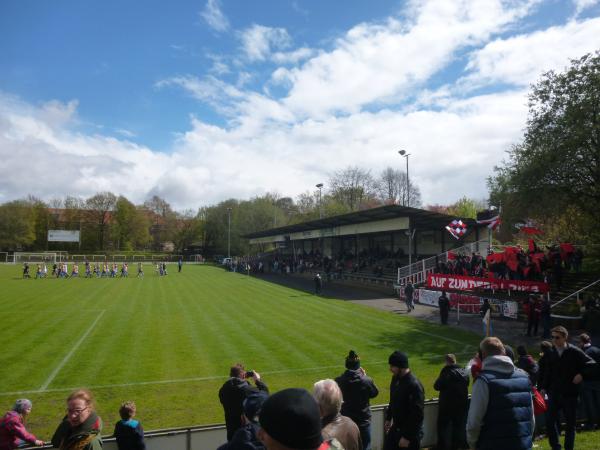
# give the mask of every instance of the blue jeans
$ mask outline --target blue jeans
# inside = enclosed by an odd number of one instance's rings
[[[359,426],[358,428],[359,428],[361,439],[363,446],[363,450],[370,450],[371,448],[371,425],[369,422],[368,424]]]

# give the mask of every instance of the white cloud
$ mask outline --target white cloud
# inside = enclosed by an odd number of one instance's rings
[[[552,69],[561,69],[569,65],[570,60],[578,58],[598,48],[600,32],[600,18],[578,21],[572,21],[564,25],[553,27],[526,35],[521,35],[492,41],[483,48],[471,54],[467,68],[471,73],[463,79],[465,86],[476,87],[487,84],[502,83],[507,83],[519,86],[526,86],[536,81],[542,73]]]
[[[277,52],[272,55],[272,59],[275,63],[282,64],[296,64],[313,56],[315,52],[313,49],[303,47],[296,50],[288,52]]]
[[[229,22],[227,18],[223,13],[220,8],[219,0],[208,0],[204,9],[200,12],[200,16],[204,19],[211,28],[219,32],[223,32],[228,30],[230,26]]]
[[[137,136],[136,133],[133,132],[129,130],[121,128],[118,128],[114,131],[126,138],[133,138]]]
[[[249,28],[240,33],[239,36],[242,43],[242,48],[248,61],[263,61],[267,59],[273,50],[284,49],[290,46],[292,41],[287,31],[283,28],[273,28],[255,24]]]
[[[292,110],[311,116],[321,116],[336,112],[353,113],[374,102],[398,101],[410,94],[449,63],[458,50],[483,43],[494,34],[502,31],[531,11],[537,2],[533,0],[511,1],[492,0],[485,2],[478,0],[465,0],[457,1],[434,0],[426,2],[411,2],[407,22],[390,19],[382,24],[365,23],[355,26],[337,41],[333,50],[322,53],[306,62],[302,67],[289,70],[286,75],[293,85],[285,102]]]
[[[600,0],[573,0],[574,6],[575,6],[575,10],[574,17],[578,17],[583,11],[589,8],[598,4]]]
[[[0,93],[0,171],[0,201],[30,193],[47,199],[65,193],[87,196],[106,189],[140,202],[154,193],[163,196],[177,208],[195,208],[231,197],[246,198],[272,190],[294,196],[327,179],[329,173],[353,164],[367,168],[375,174],[387,166],[404,169],[404,161],[397,156],[397,148],[409,149],[411,177],[420,186],[424,203],[450,203],[465,195],[476,199],[486,196],[485,180],[511,145],[521,139],[527,112],[527,86],[542,70],[561,69],[597,39],[598,19],[577,21],[527,34],[501,38],[536,6],[533,0],[471,0],[451,1],[434,0],[426,2],[411,1],[402,19],[360,24],[348,31],[328,49],[292,49],[290,36],[285,29],[254,26],[239,35],[248,61],[278,63],[261,92],[250,91],[248,85],[258,83],[260,75],[245,68],[237,74],[228,73],[229,83],[214,76],[179,75],[156,82],[156,88],[176,87],[210,105],[227,120],[227,126],[216,126],[191,116],[188,131],[177,136],[168,154],[116,138],[78,132],[78,102],[51,102],[36,106]],[[476,87],[502,81],[510,84],[500,92],[481,96],[466,88],[467,82]],[[462,75],[445,78],[444,68],[458,60],[468,68]],[[429,80],[441,74],[441,87],[425,89]],[[277,98],[268,89],[281,93]]]

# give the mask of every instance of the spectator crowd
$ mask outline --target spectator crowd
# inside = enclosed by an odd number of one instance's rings
[[[577,345],[568,344],[568,332],[563,326],[557,326],[551,329],[552,342],[542,341],[538,361],[522,346],[518,346],[516,360],[512,348],[495,337],[487,337],[480,344],[478,352],[466,367],[461,367],[453,354],[444,355],[445,362],[433,387],[439,394],[437,425],[437,449],[532,449],[536,432],[536,417],[545,416],[546,432],[551,449],[574,449],[578,401],[583,403],[587,428],[600,427],[600,349],[593,346],[589,334],[580,334]],[[371,401],[380,391],[362,365],[358,354],[351,350],[345,359],[345,371],[336,378],[316,381],[311,392],[298,388],[288,388],[269,395],[269,388],[257,371],[248,371],[239,363],[231,367],[228,378],[218,392],[225,416],[227,440],[218,450],[369,450],[371,446]],[[385,412],[384,450],[420,448],[424,430],[424,389],[416,373],[412,373],[408,355],[397,349],[388,358],[390,373],[389,402]],[[100,450],[102,446],[102,425],[91,391],[80,389],[70,394],[66,401],[66,411],[50,441],[53,447],[63,450]],[[34,406],[29,399],[19,399],[0,421],[0,450],[11,450],[28,445],[41,446],[44,442],[26,430],[26,421]],[[119,450],[142,450],[146,448],[143,429],[136,415],[136,403],[127,400],[118,411],[122,419],[115,424],[114,433]],[[560,444],[561,413],[564,418],[564,445]],[[473,382],[471,400],[467,397],[471,378]]]

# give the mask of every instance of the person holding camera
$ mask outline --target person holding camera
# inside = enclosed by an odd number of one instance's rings
[[[224,410],[227,433],[227,440],[230,441],[237,430],[242,427],[243,403],[246,398],[250,395],[257,392],[262,391],[269,393],[267,385],[261,379],[260,375],[255,371],[246,371],[244,367],[240,362],[230,368],[229,378],[223,385],[219,391],[219,398]],[[255,386],[251,385],[248,379],[254,379]]]

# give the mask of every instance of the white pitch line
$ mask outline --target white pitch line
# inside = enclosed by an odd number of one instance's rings
[[[47,390],[48,385],[49,385],[71,357],[94,328],[97,323],[102,317],[106,310],[102,310],[95,320],[87,330],[68,353],[54,370],[47,379],[38,390],[37,392],[42,392]]]
[[[34,394],[56,392],[70,392],[83,387],[94,390],[99,389],[140,386],[172,384],[203,381],[208,381],[228,378],[222,375],[217,376],[213,376],[165,380],[127,383],[103,385],[87,386],[80,386],[64,388],[44,389],[30,390],[7,392],[0,392],[0,396],[11,396],[29,394]],[[269,375],[287,373],[293,373],[313,371],[338,368],[342,367],[338,364],[330,366],[319,366],[307,368],[295,369],[286,369],[262,372],[263,375]],[[443,358],[439,355],[432,355],[425,357],[421,357],[421,359],[428,359]],[[379,365],[388,364],[388,361],[372,362],[368,365]],[[472,352],[463,351],[454,355],[472,355]],[[465,348],[471,346],[467,345]]]

